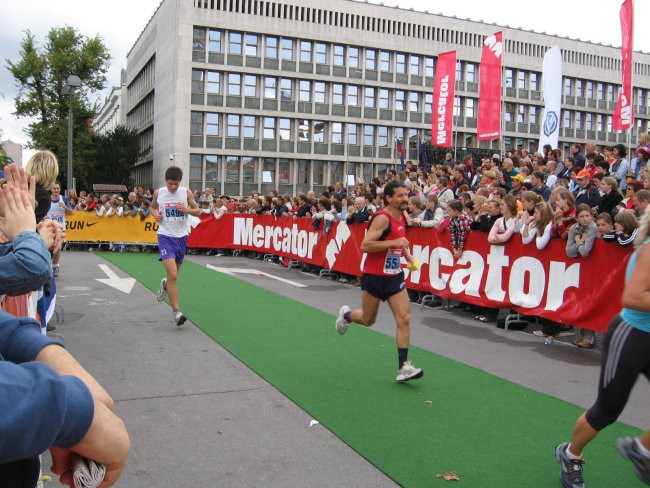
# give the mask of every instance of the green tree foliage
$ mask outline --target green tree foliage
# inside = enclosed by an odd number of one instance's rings
[[[66,26],[62,28],[52,28],[47,35],[45,44],[41,49],[30,30],[25,31],[25,37],[21,42],[20,60],[14,62],[6,58],[7,67],[16,81],[18,92],[15,102],[17,116],[34,118],[26,130],[31,140],[30,147],[40,149],[49,149],[57,155],[60,163],[60,181],[65,182],[67,178],[67,121],[70,97],[60,94],[68,75],[78,75],[82,84],[72,99],[74,125],[73,148],[73,174],[78,181],[87,177],[88,171],[86,163],[92,156],[92,135],[88,129],[89,121],[97,111],[98,107],[89,101],[89,94],[104,89],[110,56],[100,37],[87,38],[78,33],[74,28]]]
[[[124,184],[130,189],[133,185],[131,171],[134,165],[142,155],[139,144],[138,131],[122,126],[118,126],[107,134],[92,137],[95,155],[93,163],[89,167],[88,181],[85,186],[79,188],[91,188],[91,183],[114,184]]]

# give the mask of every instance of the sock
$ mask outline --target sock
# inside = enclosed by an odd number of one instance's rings
[[[408,359],[408,348],[398,348],[398,359],[399,369],[401,369],[403,365]]]
[[[179,309],[173,309],[173,313],[175,313],[179,311]]]
[[[352,322],[351,317],[351,312],[349,311],[345,313],[343,317],[346,322],[350,323]]]
[[[581,460],[582,458],[581,454],[580,456],[573,454],[570,450],[571,446],[570,443],[568,447],[567,445],[566,454],[570,459],[574,459]]]
[[[645,457],[650,458],[650,451],[647,449],[645,447],[640,441],[638,437],[634,439],[639,450]]]

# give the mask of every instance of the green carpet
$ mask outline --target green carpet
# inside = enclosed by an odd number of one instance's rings
[[[396,356],[394,339],[354,324],[343,338],[335,332],[333,316],[235,278],[186,261],[180,275],[180,303],[183,311],[194,324],[399,484],[408,488],[443,486],[450,482],[435,478],[435,474],[456,471],[461,479],[459,486],[483,488],[498,487],[557,487],[559,466],[554,459],[554,445],[569,438],[575,420],[583,411],[579,407],[510,382],[419,348],[411,347],[410,358],[426,371],[424,379],[406,384],[395,384]],[[587,450],[586,476],[588,487],[610,488],[642,486],[627,463],[616,453],[614,442],[617,437],[636,434],[639,430],[618,422],[600,434]],[[155,293],[164,269],[155,255],[101,253],[105,257]]]

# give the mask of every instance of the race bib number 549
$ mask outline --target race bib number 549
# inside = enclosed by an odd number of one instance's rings
[[[164,210],[164,220],[169,221],[178,221],[184,219],[184,213],[177,209],[175,203],[166,203]]]

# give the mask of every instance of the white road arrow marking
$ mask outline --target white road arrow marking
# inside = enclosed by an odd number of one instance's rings
[[[225,268],[213,266],[214,265],[207,264],[208,268],[222,273],[231,275],[240,274],[252,274],[256,275],[263,276],[294,286],[299,287],[306,287],[306,285],[293,281],[276,276],[262,271],[253,269],[229,268]]]
[[[129,295],[136,281],[134,278],[121,278],[105,264],[97,264],[100,268],[109,278],[97,278],[96,280],[100,282],[104,283],[114,288]]]

